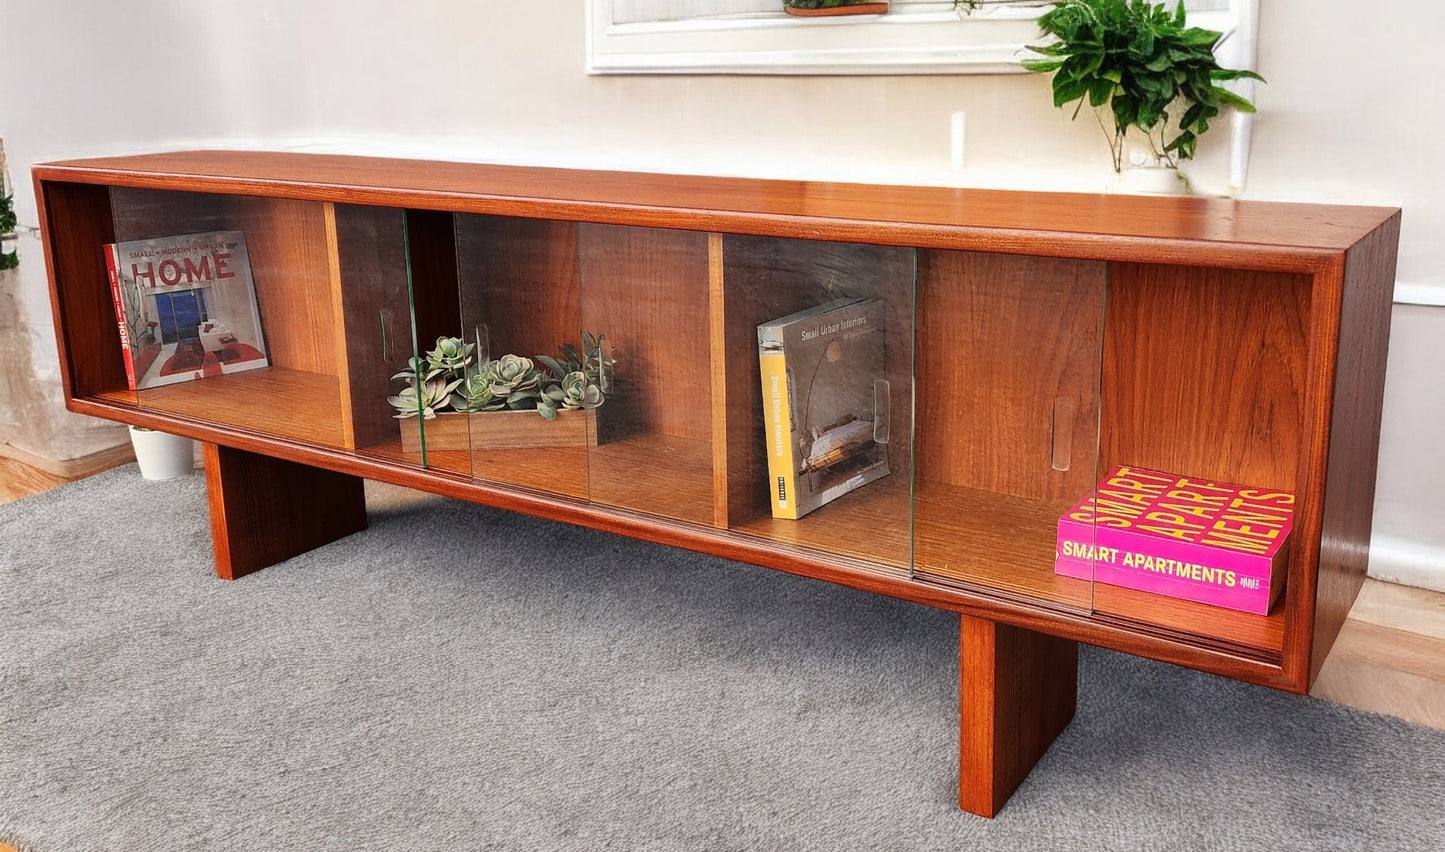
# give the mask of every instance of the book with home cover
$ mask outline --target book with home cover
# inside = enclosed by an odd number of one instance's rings
[[[880,300],[840,299],[760,325],[757,329],[771,506],[774,518],[797,519],[833,500],[889,473],[887,454],[887,408],[884,366],[884,306]]]
[[[112,297],[118,323],[129,388],[143,389],[269,366],[245,238],[241,231],[216,231],[107,244],[104,248]]]
[[[1287,543],[1294,517],[1295,495],[1289,492],[1243,486],[1120,465],[1058,520],[1056,573],[1263,615],[1268,613],[1283,585]]]

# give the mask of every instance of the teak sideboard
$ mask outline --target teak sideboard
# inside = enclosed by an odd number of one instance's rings
[[[783,181],[497,166],[308,154],[202,151],[57,162],[34,168],[65,393],[70,410],[194,437],[203,443],[217,573],[233,579],[364,528],[363,479],[376,479],[766,566],[958,612],[961,620],[960,805],[975,814],[994,815],[1074,715],[1079,641],[1295,692],[1308,691],[1365,577],[1400,211],[1378,208]],[[1256,615],[1055,574],[1057,518],[1118,463],[1297,494],[1283,593],[1267,615]],[[886,379],[879,382],[891,473],[797,520],[773,519],[769,504],[756,326],[838,296],[883,301]],[[430,449],[404,448],[389,397],[401,387],[392,377],[443,335],[483,340],[488,353],[549,354],[584,330],[607,334],[616,382],[586,441],[558,447]],[[102,246],[112,242],[227,229],[245,232],[270,367],[129,391]]]

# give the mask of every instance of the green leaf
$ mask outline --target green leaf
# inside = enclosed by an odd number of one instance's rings
[[[1114,83],[1106,79],[1099,79],[1089,86],[1089,102],[1091,107],[1099,107],[1108,102],[1116,87]]]
[[[1256,113],[1256,106],[1246,99],[1226,89],[1219,87],[1214,87],[1214,95],[1222,105],[1229,106],[1239,111],[1247,113]]]
[[[1050,59],[1046,60],[1038,60],[1026,59],[1021,62],[1022,67],[1028,71],[1038,73],[1050,73],[1056,70],[1063,65],[1063,60]],[[1038,50],[1031,47],[1031,50]]]
[[[1087,84],[1070,80],[1063,80],[1059,77],[1055,77],[1053,97],[1055,107],[1061,107],[1085,96],[1088,92]]]

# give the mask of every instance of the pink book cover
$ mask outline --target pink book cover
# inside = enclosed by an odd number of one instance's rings
[[[1086,495],[1059,519],[1055,573],[1266,615],[1282,587],[1285,547],[1294,518],[1295,496],[1288,492],[1255,488],[1120,465],[1101,481],[1096,491]]]

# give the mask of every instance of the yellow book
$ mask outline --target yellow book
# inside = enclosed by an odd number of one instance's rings
[[[883,303],[877,300],[847,299],[834,301],[758,326],[759,355],[771,506],[774,518],[795,519],[853,490],[888,474],[886,394],[879,394],[877,386],[884,382]]]

